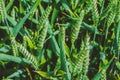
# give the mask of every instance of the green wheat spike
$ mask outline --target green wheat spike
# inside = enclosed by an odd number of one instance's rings
[[[42,30],[40,34],[39,33],[38,44],[37,45],[39,50],[41,50],[43,47],[45,39],[47,35],[48,25],[49,24],[47,20],[45,24],[46,25],[44,25]]]
[[[2,17],[3,24],[4,22],[7,26],[8,30],[7,32],[9,33],[7,34],[11,34],[8,22],[6,17],[7,17],[6,9],[5,8],[5,4],[4,0],[0,0],[0,14]],[[9,36],[10,36],[11,35],[9,35]]]
[[[89,41],[90,37],[87,35],[89,34],[87,34],[84,41],[82,41],[81,46],[79,53],[79,55],[76,61],[78,62],[75,62],[75,63],[73,71],[74,74],[78,74],[78,79],[82,80],[83,79],[88,79],[87,76],[89,63],[90,59],[89,61],[89,53],[90,49],[89,46],[90,42]]]
[[[18,52],[17,43],[15,39],[16,38],[11,38],[11,44],[14,56],[18,56]]]
[[[89,58],[90,46],[89,48],[90,44],[90,41],[89,43],[90,38],[88,34],[86,34],[85,42],[83,43],[85,43],[85,47],[84,52],[85,50],[84,54],[85,54],[83,62],[83,67],[82,71],[84,76],[87,76],[89,64],[90,59]]]
[[[51,11],[52,11],[52,7],[50,6],[48,6],[44,13],[42,15],[39,20],[39,24],[40,26],[38,31],[40,31],[43,27],[43,26],[47,20]]]
[[[120,18],[120,0],[118,2],[117,8],[116,11],[117,9],[116,14],[116,19],[115,17],[116,22],[119,22]]]
[[[85,12],[83,11],[85,10],[82,10],[78,19],[80,20],[76,21],[76,22],[72,30],[71,35],[71,43],[74,44],[74,43],[77,38],[79,34],[79,29],[80,31],[81,24],[83,20]]]
[[[95,25],[96,27],[98,25],[99,19],[99,15],[97,5],[97,0],[91,0],[92,12],[92,18]]]
[[[77,63],[76,61],[75,64],[72,66],[74,66],[73,69],[73,73],[77,73],[75,72],[80,73],[81,72],[83,63],[84,55],[83,53],[84,49],[84,42],[82,41],[80,50],[79,55],[77,59]]]
[[[101,79],[99,80],[107,80],[106,77],[106,70],[104,68],[101,72]]]
[[[109,16],[108,17],[106,26],[109,27],[110,27],[110,26],[114,20],[115,16],[115,12],[111,11]]]
[[[112,1],[114,0],[110,0],[109,4],[108,5],[103,11],[100,15],[100,20],[102,20],[106,17],[107,17],[110,11],[112,10],[113,2]]]
[[[3,23],[6,18],[6,15],[5,4],[3,0],[0,0],[0,14],[1,12]]]
[[[91,0],[91,2],[92,10],[91,8],[92,14],[92,18],[93,22],[96,27],[95,28],[95,33],[93,39],[94,41],[96,37],[96,34],[97,28],[99,21],[99,14],[97,4],[97,0]]]
[[[17,43],[18,47],[18,49],[27,60],[30,61],[30,62],[35,69],[38,69],[38,62],[34,56],[23,46],[19,43]]]
[[[114,21],[115,17],[116,14],[114,10],[113,11],[112,10],[108,16],[106,24],[107,28],[106,30],[105,39],[107,39],[108,33],[109,28]]]

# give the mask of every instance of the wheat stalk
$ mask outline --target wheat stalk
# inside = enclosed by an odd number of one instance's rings
[[[71,76],[68,68],[68,65],[66,57],[64,45],[65,41],[65,28],[63,27],[60,28],[60,33],[59,37],[60,39],[59,43],[60,47],[60,57],[61,65],[61,69],[67,73],[64,75],[66,80],[70,80]]]

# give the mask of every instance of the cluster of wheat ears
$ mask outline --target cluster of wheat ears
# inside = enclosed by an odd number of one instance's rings
[[[120,80],[120,0],[0,0],[0,80]]]

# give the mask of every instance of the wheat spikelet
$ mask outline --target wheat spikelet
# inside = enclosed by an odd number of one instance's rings
[[[98,25],[99,19],[99,15],[97,5],[97,0],[91,0],[92,12],[92,18],[95,25],[96,27]]]
[[[77,79],[80,80],[88,80],[87,73],[88,73],[89,61],[90,61],[89,58],[89,50],[90,52],[89,43],[90,45],[89,41],[90,37],[87,35],[89,34],[87,34],[84,41],[82,41],[80,50],[79,55],[77,59],[77,61],[74,66],[73,72],[74,74],[77,73],[78,75]]]
[[[43,14],[40,18],[39,23],[40,27],[39,28],[39,32],[43,27],[43,26],[47,20],[52,9],[51,5],[50,7],[49,5]]]
[[[43,25],[47,19],[52,9],[51,5],[50,7],[49,5],[43,14],[40,18],[40,22],[38,23],[41,25]]]
[[[114,20],[115,16],[115,12],[111,11],[109,15],[107,21],[107,25],[106,23],[107,27],[111,27],[110,26]]]
[[[83,67],[82,71],[84,76],[87,76],[89,64],[89,60],[90,62],[89,58],[90,46],[89,48],[90,44],[90,41],[89,43],[90,38],[88,34],[86,35],[85,44],[85,53],[83,54],[85,54],[83,62]]]
[[[0,0],[0,14],[2,15],[2,19],[4,23],[4,19],[6,18],[6,15],[5,4],[3,0]]]
[[[11,38],[11,44],[14,56],[18,56],[18,52],[17,45],[15,38]]]
[[[24,36],[23,39],[22,45],[26,48],[27,46],[26,36]]]
[[[71,37],[71,42],[73,45],[78,36],[81,25],[82,21],[84,17],[84,10],[82,10],[80,14],[79,20],[76,22],[72,30]]]
[[[18,43],[17,42],[18,46],[18,49],[27,60],[31,62],[31,63],[35,69],[38,69],[38,63],[35,57],[30,53],[28,51],[25,47]]]
[[[106,70],[103,69],[101,72],[101,80],[107,80],[106,77]]]
[[[81,54],[75,65],[73,70],[74,72],[72,73],[80,73],[82,69],[83,62],[84,56],[84,54]]]
[[[43,47],[44,41],[47,33],[48,25],[47,27],[48,22],[47,19],[48,21],[48,17],[52,9],[51,5],[50,7],[49,5],[46,10],[40,18],[39,22],[39,26],[40,26],[38,30],[38,35],[41,35],[39,36],[38,37],[38,41],[39,39],[38,44],[39,45],[37,45],[39,50],[41,50]],[[42,28],[42,32],[41,30]],[[41,33],[40,34],[40,32],[41,32]]]
[[[109,28],[113,22],[115,18],[115,12],[113,11],[112,10],[107,19],[106,27],[107,26],[106,32],[105,39],[107,39],[108,33]]]
[[[84,78],[87,77],[88,70],[89,66],[89,60],[90,62],[89,57],[89,53],[87,51],[86,54],[84,57],[85,57],[83,61],[82,70],[82,71]]]
[[[88,71],[89,61],[89,53],[86,53],[85,57],[83,61],[83,74],[86,75]]]
[[[109,4],[108,5],[105,9],[101,14],[100,16],[102,21],[105,17],[107,17],[110,12],[110,10],[111,12],[114,5],[117,1],[118,0],[110,0]]]
[[[77,80],[89,80],[89,79],[86,75],[85,77],[82,73],[78,75]]]
[[[117,0],[113,0],[115,1],[111,0],[112,2],[111,1],[112,5],[111,3],[112,7],[112,11],[111,9],[109,16],[108,14],[107,22],[106,26],[109,27],[110,27],[110,26],[113,22],[115,18],[116,14],[117,9],[116,11],[117,8]]]
[[[116,19],[115,17],[117,23],[120,19],[120,1],[118,1],[117,9],[115,10],[117,10],[116,13]]]
[[[116,14],[117,4],[117,0],[113,0],[115,1],[111,0],[112,4],[112,10],[111,10],[109,15],[108,16],[106,24],[107,28],[106,30],[105,39],[107,39],[108,32],[109,28],[114,21]]]
[[[77,59],[77,63],[76,61],[73,68],[73,73],[76,73],[74,72],[80,73],[82,69],[83,62],[84,56],[83,52],[84,50],[84,42],[82,41],[80,50],[79,55]]]
[[[42,49],[43,47],[44,42],[47,34],[48,25],[48,21],[47,20],[39,36],[39,40],[38,38],[39,41],[37,47],[38,45],[38,49]]]

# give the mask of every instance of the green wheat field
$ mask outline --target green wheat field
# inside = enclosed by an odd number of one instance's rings
[[[120,0],[0,0],[0,80],[120,80]]]

